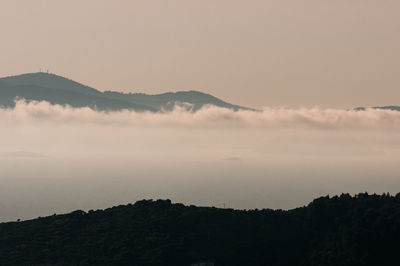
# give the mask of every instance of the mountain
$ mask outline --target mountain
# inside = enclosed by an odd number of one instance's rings
[[[200,109],[205,105],[212,105],[220,107],[232,109],[236,111],[241,109],[252,110],[249,108],[247,108],[236,105],[233,105],[223,101],[211,95],[196,91],[189,91],[171,92],[160,94],[154,95],[150,95],[141,93],[137,93],[133,94],[132,93],[126,94],[118,92],[107,91],[103,93],[114,99],[127,99],[132,102],[138,102],[143,103],[157,110],[168,110],[172,109],[175,103],[186,103],[190,104],[193,111],[196,111]]]
[[[134,94],[130,93],[128,94],[119,92],[111,91],[102,92],[69,79],[57,75],[40,72],[2,78],[0,78],[0,106],[13,107],[16,98],[22,98],[28,100],[47,101],[53,104],[68,105],[75,107],[89,107],[93,109],[104,110],[119,110],[126,109],[138,111],[154,111],[171,110],[177,103],[190,107],[189,110],[196,111],[207,105],[212,105],[232,109],[236,111],[240,109],[250,109],[239,106],[230,104],[219,99],[211,95],[196,91],[183,91],[174,93],[173,92],[155,95],[150,95],[139,93]]]
[[[195,265],[194,262],[207,261],[216,265],[272,265],[277,266],[290,265],[325,266],[344,265],[383,265],[387,266],[398,265],[398,242],[400,238],[400,195],[370,195],[363,193],[353,197],[348,194],[331,197],[327,196],[316,199],[307,206],[287,211],[266,209],[262,210],[239,210],[189,206],[173,204],[168,200],[145,200],[104,210],[76,211],[69,214],[57,215],[20,222],[0,223],[0,265],[168,265]]]
[[[369,107],[373,109],[389,110],[396,111],[400,111],[400,106],[378,106],[374,107]],[[356,107],[358,108],[354,108],[354,110],[359,111],[364,111],[368,108],[364,107]]]
[[[131,109],[139,111],[154,111],[152,108],[127,101],[106,98],[103,93],[97,90],[57,75],[40,72],[38,73],[25,74],[21,75],[3,78],[0,79],[0,105],[7,107],[13,107],[15,98],[22,98],[28,100],[47,101],[53,104],[69,105],[73,107],[85,107],[96,108],[100,110],[110,110]]]

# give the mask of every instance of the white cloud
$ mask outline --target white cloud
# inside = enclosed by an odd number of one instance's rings
[[[282,128],[327,129],[400,129],[400,111],[368,109],[364,111],[312,108],[289,109],[285,108],[264,108],[261,112],[249,111],[241,111],[235,112],[229,109],[212,106],[207,106],[195,113],[186,111],[183,107],[177,106],[173,111],[158,113],[128,111],[102,112],[93,110],[89,108],[73,108],[68,106],[52,105],[47,102],[26,102],[18,100],[14,109],[0,109],[0,120],[47,122],[70,123],[70,122],[81,123],[135,125],[175,127],[179,126],[197,128],[269,128]]]

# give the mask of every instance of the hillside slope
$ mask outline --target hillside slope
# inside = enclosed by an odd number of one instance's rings
[[[188,106],[188,110],[196,111],[207,105],[212,105],[232,109],[236,111],[240,109],[249,109],[239,106],[230,104],[219,99],[211,95],[195,91],[158,94],[159,95],[149,95],[140,93],[132,94],[128,94],[112,91],[102,92],[74,81],[57,75],[40,72],[2,78],[0,80],[0,106],[9,107],[13,107],[15,99],[20,98],[28,100],[47,101],[53,104],[69,105],[73,107],[88,107],[100,110],[119,110],[126,109],[138,111],[159,111],[172,110],[175,104],[182,104]]]
[[[251,210],[247,211],[188,206],[173,204],[169,200],[148,201],[140,201],[135,204],[88,212],[78,211],[63,215],[58,215],[21,222],[0,223],[0,265],[189,265],[196,261],[211,261],[218,265],[372,265],[398,265],[398,241],[400,237],[400,196],[358,194],[355,198],[343,193],[340,197],[323,197],[315,200],[307,206],[289,211],[275,210]]]
[[[391,105],[389,106],[383,106],[367,107],[360,107],[354,108],[354,110],[359,111],[364,111],[368,108],[376,109],[385,110],[400,111],[400,106]]]

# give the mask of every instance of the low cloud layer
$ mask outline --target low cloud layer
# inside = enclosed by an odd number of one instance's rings
[[[0,221],[34,217],[81,209],[103,208],[118,204],[123,204],[146,198],[169,198],[173,201],[201,205],[242,208],[292,208],[300,206],[321,195],[365,192],[378,193],[387,192],[396,193],[400,191],[400,133],[400,112],[381,110],[352,111],[316,108],[306,109],[265,109],[261,112],[245,111],[234,112],[227,109],[207,107],[195,113],[188,112],[178,107],[173,112],[159,113],[139,113],[131,111],[113,112],[99,112],[86,108],[75,109],[42,102],[30,102],[18,101],[15,109],[0,109]]]
[[[323,129],[400,129],[400,112],[387,110],[368,109],[364,111],[312,108],[291,109],[283,108],[264,108],[261,112],[249,111],[241,111],[235,112],[231,110],[212,106],[207,106],[195,113],[189,112],[178,106],[172,111],[163,113],[139,112],[125,110],[117,112],[101,112],[86,108],[74,108],[66,106],[52,105],[47,102],[28,102],[18,100],[14,109],[0,109],[0,121],[16,121],[21,122],[25,121],[70,123],[69,122],[82,123],[109,124],[159,126],[178,126],[198,128],[206,127],[211,128],[235,127],[244,128],[300,128]]]

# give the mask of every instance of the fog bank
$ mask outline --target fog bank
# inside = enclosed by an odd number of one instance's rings
[[[208,106],[196,112],[189,112],[185,106],[177,105],[173,111],[155,113],[149,112],[137,112],[128,110],[113,112],[102,112],[93,110],[89,108],[73,108],[68,106],[54,105],[44,101],[40,102],[33,101],[28,103],[23,100],[18,100],[14,109],[0,109],[0,116],[3,121],[16,121],[30,122],[34,121],[66,123],[70,122],[79,123],[110,124],[154,126],[181,126],[201,128],[207,127],[214,128],[228,127],[259,128],[310,128],[317,129],[326,128],[339,129],[374,128],[400,129],[400,112],[391,110],[369,109],[362,111],[336,109],[308,108],[291,109],[285,108],[265,108],[260,112],[242,110],[237,112],[228,109],[212,106]]]
[[[0,221],[34,217],[80,209],[104,208],[117,204],[123,204],[146,198],[169,198],[177,202],[210,206],[244,208],[293,208],[305,204],[316,196],[346,192],[388,192],[395,193],[400,191],[399,169],[400,147],[400,112],[385,110],[348,111],[344,110],[314,108],[308,109],[266,108],[259,112],[247,111],[234,112],[227,109],[208,107],[193,114],[180,107],[171,112],[159,113],[139,113],[131,111],[111,112],[99,112],[86,108],[77,109],[54,105],[44,102],[30,102],[18,101],[14,109],[0,109]]]

